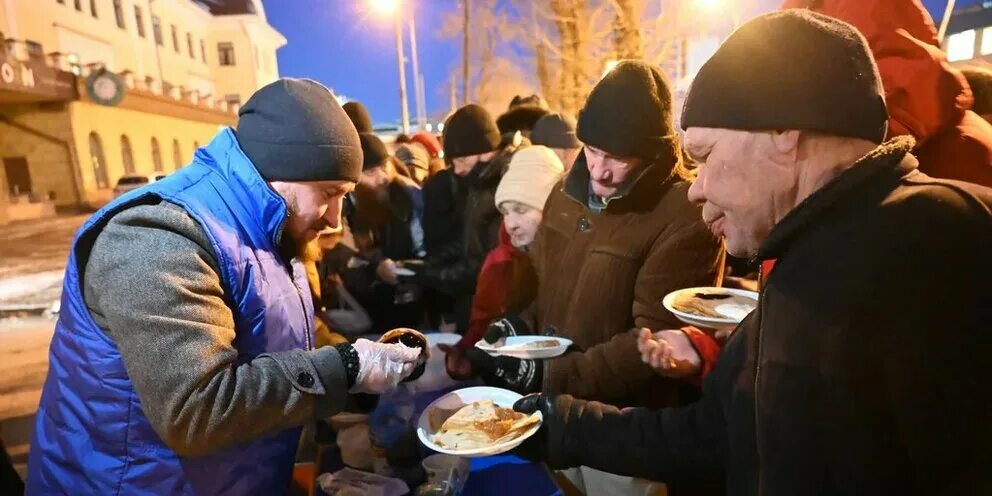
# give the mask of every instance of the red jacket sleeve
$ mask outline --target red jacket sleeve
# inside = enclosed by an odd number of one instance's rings
[[[709,334],[693,326],[686,326],[681,329],[683,333],[687,336],[700,357],[702,365],[700,374],[692,380],[699,385],[710,372],[714,369],[724,343],[718,341]]]
[[[498,256],[495,249],[487,257],[477,281],[476,292],[473,298],[469,327],[462,339],[456,344],[456,348],[465,351],[472,347],[481,338],[490,324],[495,320],[503,316],[507,308],[507,296],[511,290],[513,282],[513,260]]]

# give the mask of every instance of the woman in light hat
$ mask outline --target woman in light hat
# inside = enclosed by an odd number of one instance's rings
[[[515,153],[495,192],[495,202],[504,219],[499,234],[499,244],[487,255],[479,275],[473,300],[469,327],[463,338],[455,346],[445,349],[448,374],[455,378],[464,378],[473,375],[472,368],[464,353],[478,341],[491,323],[505,314],[522,310],[535,295],[518,293],[511,294],[511,288],[535,287],[517,282],[534,277],[527,251],[534,238],[542,218],[544,205],[549,195],[560,179],[564,168],[558,156],[549,148],[542,146],[530,146]]]

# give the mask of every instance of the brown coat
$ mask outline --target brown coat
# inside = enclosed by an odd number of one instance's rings
[[[553,325],[561,336],[572,339],[578,350],[556,359],[544,361],[543,392],[568,393],[578,397],[625,405],[662,406],[676,402],[674,382],[660,376],[641,361],[636,344],[636,328],[645,327],[655,330],[679,328],[682,324],[661,305],[664,295],[679,288],[720,284],[722,276],[723,249],[701,220],[700,209],[687,201],[689,183],[655,165],[648,168],[624,197],[612,200],[604,211],[596,213],[587,207],[589,175],[583,155],[549,198],[532,252],[539,283],[537,299],[525,316],[539,333]]]

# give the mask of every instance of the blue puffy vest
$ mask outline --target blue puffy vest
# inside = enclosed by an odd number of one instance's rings
[[[156,196],[183,207],[204,229],[214,249],[226,298],[234,316],[239,365],[265,352],[313,348],[313,307],[303,267],[295,261],[290,271],[279,256],[276,241],[288,213],[285,203],[267,184],[241,150],[231,129],[225,129],[206,147],[197,151],[191,164],[164,179],[120,197],[94,214],[75,235],[65,274],[60,313],[50,351],[50,368],[43,390],[29,457],[27,494],[134,495],[208,495],[283,494],[289,485],[300,429],[290,429],[200,457],[181,457],[164,444],[148,422],[115,343],[94,323],[83,299],[78,255],[87,251],[112,214]]]

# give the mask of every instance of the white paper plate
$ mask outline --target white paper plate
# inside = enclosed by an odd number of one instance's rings
[[[718,292],[746,297],[754,300],[756,307],[759,296],[758,292],[729,288],[705,287],[696,287],[674,291],[665,296],[663,303],[664,307],[675,315],[678,319],[687,324],[717,330],[733,330],[751,311],[739,308],[735,305],[730,305],[731,308],[722,309],[718,304],[715,310],[728,316],[724,318],[717,318],[701,316],[679,311],[671,305],[679,294],[687,292]]]
[[[504,453],[517,447],[525,440],[536,433],[540,427],[541,423],[535,424],[522,435],[512,440],[490,446],[485,448],[471,449],[451,449],[438,446],[432,441],[435,431],[430,427],[429,414],[432,408],[437,407],[448,409],[455,409],[476,401],[491,400],[499,407],[512,408],[513,404],[523,396],[515,392],[499,388],[482,386],[462,389],[451,392],[439,398],[430,404],[421,414],[418,421],[417,430],[418,437],[425,446],[437,452],[471,458],[489,456]],[[537,412],[538,416],[543,420],[542,414]]]
[[[500,346],[494,346],[480,339],[475,346],[480,349],[493,356],[506,356],[524,359],[544,359],[557,357],[565,353],[568,347],[572,345],[572,341],[568,339],[556,336],[541,336],[529,335],[527,336],[515,336],[507,338],[504,345]],[[552,339],[559,341],[560,345],[555,347],[530,349],[522,347],[531,342],[548,340]]]

